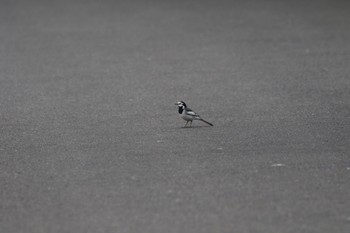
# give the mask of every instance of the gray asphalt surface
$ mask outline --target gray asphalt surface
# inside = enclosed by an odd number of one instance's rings
[[[0,186],[0,232],[7,233],[73,232],[78,233],[119,232],[167,233],[260,232],[272,233],[289,232],[341,233],[350,232],[350,76],[350,1],[257,1],[52,1],[1,1],[0,14]],[[191,129],[182,128],[185,122],[179,118],[174,102],[183,100],[206,120],[214,123],[214,128],[195,121]]]

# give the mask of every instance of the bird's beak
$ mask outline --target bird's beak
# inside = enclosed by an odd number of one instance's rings
[[[173,104],[176,105],[178,105],[178,103]]]

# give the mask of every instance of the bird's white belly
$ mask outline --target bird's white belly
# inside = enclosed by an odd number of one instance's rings
[[[191,116],[185,114],[183,114],[181,115],[182,119],[184,119],[186,121],[190,121],[194,119],[194,118],[195,117]]]

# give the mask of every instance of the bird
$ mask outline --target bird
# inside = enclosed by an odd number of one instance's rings
[[[189,122],[190,124],[189,128],[190,127],[192,126],[192,121],[195,120],[199,120],[211,126],[213,126],[213,124],[203,119],[196,113],[194,111],[187,107],[186,103],[184,101],[180,101],[174,104],[178,106],[178,113],[181,115],[182,119],[186,121],[186,123],[184,127],[186,127]]]

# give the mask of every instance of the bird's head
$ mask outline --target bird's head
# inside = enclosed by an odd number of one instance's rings
[[[180,101],[174,104],[178,106],[181,107],[187,107],[184,101]]]
[[[178,106],[178,110],[179,114],[182,114],[183,110],[187,107],[184,101],[180,101],[174,104]]]

